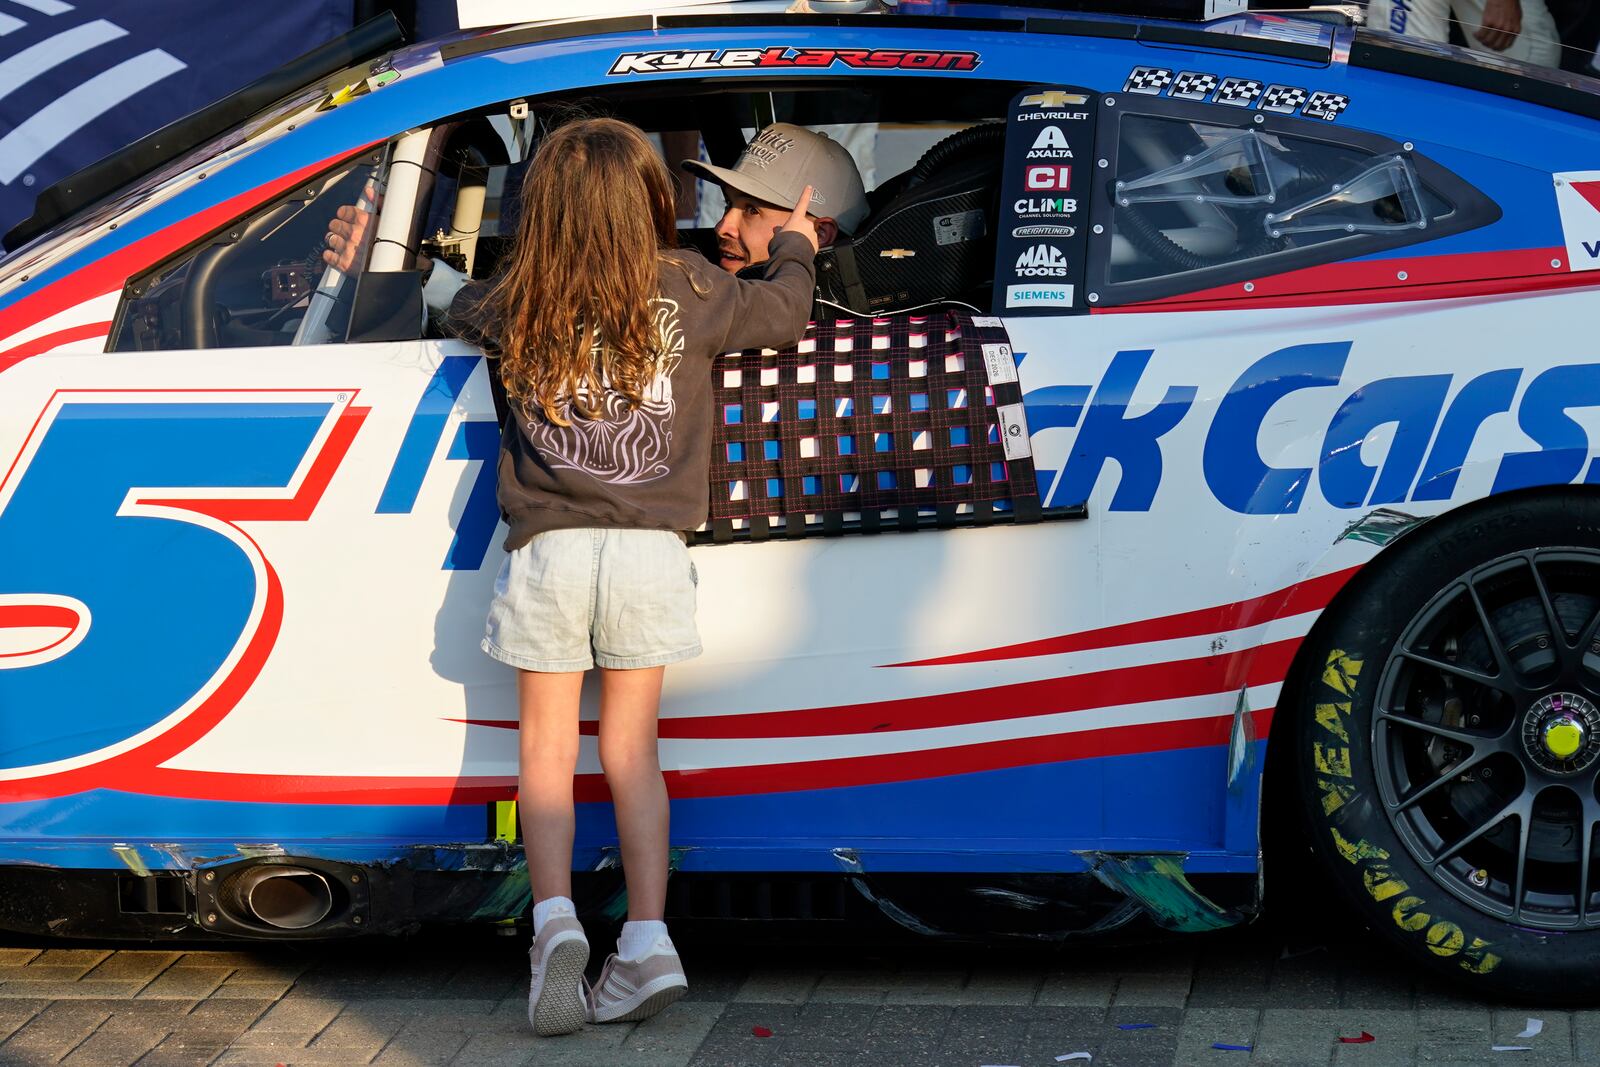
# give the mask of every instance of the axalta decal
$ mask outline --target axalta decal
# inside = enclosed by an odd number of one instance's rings
[[[1451,498],[1481,426],[1493,416],[1514,411],[1517,427],[1538,447],[1500,453],[1490,493],[1541,485],[1600,484],[1600,462],[1590,462],[1593,441],[1569,410],[1600,407],[1600,363],[1557,365],[1536,374],[1518,394],[1523,368],[1496,369],[1472,375],[1420,374],[1346,384],[1341,379],[1353,342],[1345,341],[1286,346],[1259,359],[1240,374],[1217,404],[1199,456],[1205,484],[1218,503],[1240,514],[1278,515],[1298,512],[1306,502],[1313,475],[1322,500],[1340,510]],[[1157,404],[1129,407],[1154,352],[1148,349],[1117,352],[1096,386],[1051,385],[1024,396],[1036,436],[1044,426],[1078,428],[1059,471],[1041,471],[1049,507],[1084,503],[1108,466],[1121,471],[1109,511],[1150,511],[1161,484],[1165,458],[1161,440],[1189,417],[1200,391],[1197,386],[1170,384]],[[1274,405],[1303,390],[1324,393],[1328,414],[1315,466],[1275,466],[1264,459],[1258,445]],[[1373,433],[1392,426],[1386,455],[1376,464],[1361,446]],[[1050,452],[1036,439],[1034,453],[1043,467]]]
[[[759,48],[645,51],[619,54],[608,72],[612,76],[710,70],[733,70],[843,67],[853,69],[879,69],[965,71],[975,71],[982,61],[978,52],[893,49],[842,49],[778,45]]]

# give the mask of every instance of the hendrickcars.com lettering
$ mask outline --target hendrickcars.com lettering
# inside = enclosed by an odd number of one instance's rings
[[[1204,482],[1217,502],[1241,514],[1276,515],[1298,513],[1312,485],[1328,505],[1343,509],[1452,498],[1479,429],[1491,416],[1514,411],[1517,425],[1535,447],[1503,452],[1495,462],[1491,493],[1536,486],[1600,482],[1600,461],[1591,456],[1596,444],[1571,410],[1600,407],[1600,364],[1580,363],[1551,367],[1536,374],[1516,396],[1525,370],[1508,367],[1480,373],[1456,388],[1452,373],[1402,375],[1371,381],[1343,381],[1351,341],[1299,344],[1268,353],[1244,370],[1221,399],[1206,431],[1200,458]],[[1048,502],[1051,506],[1085,502],[1108,467],[1121,473],[1108,510],[1148,511],[1162,482],[1165,458],[1161,441],[1194,409],[1197,386],[1169,384],[1162,399],[1130,416],[1131,402],[1154,352],[1145,349],[1117,352],[1096,386],[1052,386],[1050,400],[1025,396],[1031,421],[1078,429]],[[1273,463],[1257,446],[1270,409],[1286,396],[1310,389],[1324,395],[1328,415],[1314,464],[1303,466]],[[1393,425],[1386,454],[1376,462],[1360,446],[1375,429]]]
[[[836,65],[856,69],[880,69],[966,71],[976,70],[982,60],[977,52],[891,49],[841,49],[806,47],[770,46],[756,49],[666,50],[624,53],[618,56],[608,73],[613,76],[725,69],[761,69],[824,68]]]

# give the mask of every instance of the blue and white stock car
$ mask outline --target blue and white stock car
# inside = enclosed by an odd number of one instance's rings
[[[872,189],[872,215],[821,263],[818,323],[797,351],[730,354],[711,369],[719,401],[711,513],[694,541],[705,655],[668,673],[660,743],[672,794],[675,915],[842,917],[873,908],[922,933],[1057,938],[1147,924],[1192,932],[1248,920],[1293,867],[1416,962],[1492,990],[1590,998],[1600,991],[1600,350],[1600,101],[1591,82],[1331,23],[1243,13],[1207,21],[909,1],[884,14],[784,15],[776,3],[524,24],[400,48],[379,32],[330,50],[47,191],[0,263],[0,927],[61,935],[309,937],[518,916],[529,902],[512,806],[517,758],[514,677],[477,648],[501,550],[493,492],[502,398],[482,352],[425,322],[417,249],[486,277],[512,240],[519,174],[543,132],[574,105],[637,122],[671,155],[731,161],[752,131],[776,118],[826,129],[852,147]],[[616,887],[617,853],[586,707],[577,864],[597,908]],[[369,244],[347,275],[321,265],[326,220],[347,203],[374,211]],[[1322,900],[1295,890],[1281,904],[1321,915]],[[704,245],[712,205],[682,235]]]

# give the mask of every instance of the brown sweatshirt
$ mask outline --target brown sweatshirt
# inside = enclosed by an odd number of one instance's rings
[[[763,281],[743,280],[715,267],[694,251],[668,253],[684,269],[663,263],[654,311],[663,351],[661,372],[637,409],[608,387],[601,405],[605,418],[585,420],[562,401],[568,427],[551,424],[539,409],[512,400],[502,432],[496,498],[510,532],[504,546],[508,552],[524,546],[539,533],[562,528],[694,529],[705,521],[709,506],[709,455],[714,414],[711,410],[713,359],[723,353],[757,347],[785,347],[797,343],[806,329],[815,284],[813,250],[803,235],[784,232],[773,237]],[[478,306],[485,290],[477,283],[464,288],[453,301],[445,326],[460,336],[492,348],[495,330]]]

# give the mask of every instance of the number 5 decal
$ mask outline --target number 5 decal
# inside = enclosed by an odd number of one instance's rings
[[[273,567],[239,521],[302,521],[310,516],[366,416],[350,390],[61,392],[54,395],[0,482],[0,664],[21,668],[0,671],[0,797],[24,799],[99,787],[137,789],[144,773],[202,736],[227,714],[257,677],[277,637],[282,615],[282,589]]]

